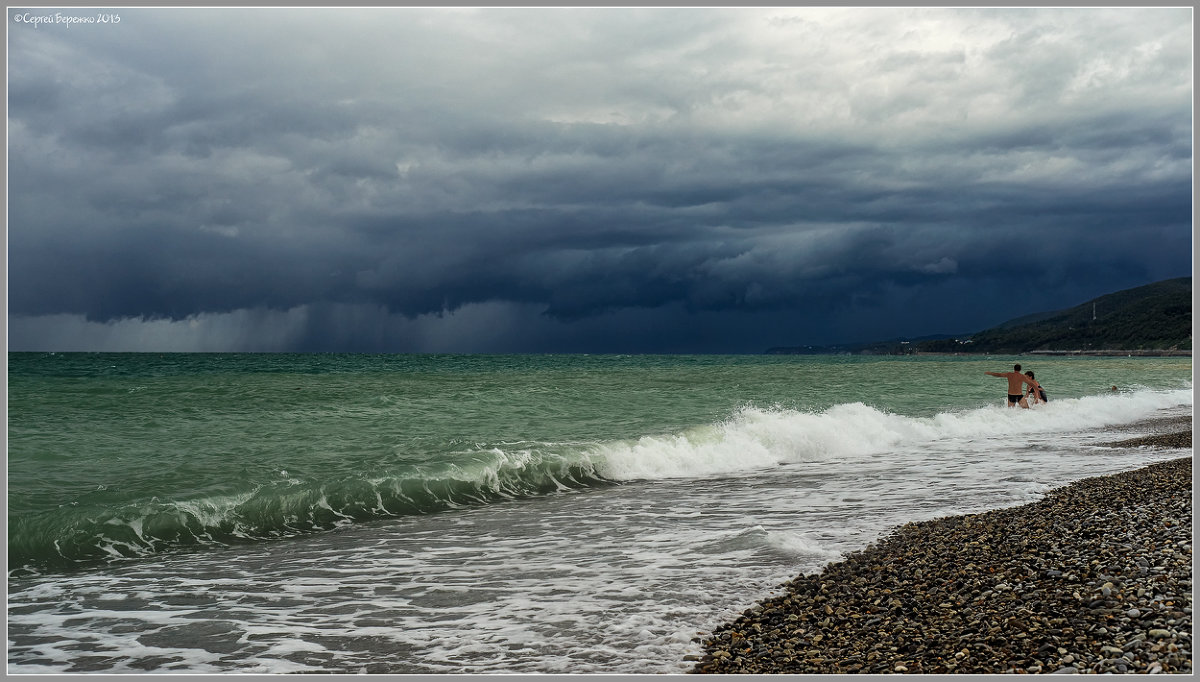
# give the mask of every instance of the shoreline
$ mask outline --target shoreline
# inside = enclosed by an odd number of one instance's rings
[[[1108,349],[1088,350],[1078,349],[1076,350],[1038,350],[1011,352],[950,351],[912,351],[912,355],[933,356],[943,355],[958,356],[977,356],[981,357],[998,356],[1028,356],[1073,357],[1077,356],[1108,357],[1192,357],[1192,351],[1174,349],[1154,350],[1132,349],[1127,350],[1115,349]]]
[[[1026,351],[1021,354],[1034,355],[1065,356],[1074,356],[1078,355],[1089,356],[1118,356],[1141,357],[1192,357],[1192,350],[1168,349],[1124,349],[1101,349],[1097,350],[1083,349],[1075,350],[1036,350]]]
[[[814,574],[802,575],[781,586],[785,593],[763,600],[703,639],[704,653],[690,672],[723,674],[974,673],[1191,673],[1192,532],[1191,527],[1192,458],[1188,456],[1117,474],[1084,479],[1048,492],[1042,500],[1022,506],[909,524]],[[1152,434],[1105,444],[1109,447],[1191,447],[1191,416],[1152,419],[1120,429]]]
[[[1120,448],[1143,447],[1158,447],[1186,449],[1192,448],[1192,417],[1187,416],[1154,417],[1130,424],[1111,428],[1112,431],[1132,432],[1146,434],[1136,437],[1097,444],[1102,447]]]

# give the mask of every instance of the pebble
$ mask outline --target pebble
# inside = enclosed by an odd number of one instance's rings
[[[1189,430],[1180,432],[1151,435],[1105,444],[1108,447],[1147,447],[1192,448],[1192,432]]]
[[[828,674],[873,673],[933,674],[1110,673],[1191,673],[1192,458],[1186,457],[1115,475],[1086,479],[1053,491],[1037,502],[1014,508],[907,524],[865,549],[826,566],[821,573],[800,576],[779,587],[784,593],[767,599],[704,639],[704,653],[691,672],[727,674]]]

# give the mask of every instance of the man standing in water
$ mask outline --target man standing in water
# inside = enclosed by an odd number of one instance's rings
[[[988,371],[984,373],[992,376],[1008,378],[1008,406],[1020,405],[1023,408],[1028,408],[1028,404],[1025,399],[1025,392],[1023,384],[1029,384],[1032,388],[1038,385],[1027,376],[1021,373],[1021,364],[1015,364],[1013,372],[999,373]]]

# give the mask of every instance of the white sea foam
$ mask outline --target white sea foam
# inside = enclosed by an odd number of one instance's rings
[[[700,653],[694,638],[731,619],[799,573],[811,573],[901,523],[1020,504],[1066,482],[1183,456],[1179,451],[1086,447],[1094,429],[1191,408],[1191,390],[1138,392],[1060,400],[1026,411],[995,406],[912,418],[852,402],[813,413],[782,409],[744,408],[722,423],[674,434],[596,445],[516,444],[512,461],[590,462],[623,484],[465,508],[459,512],[399,517],[307,537],[161,556],[87,572],[10,580],[10,672],[199,673],[681,673],[690,667],[684,656]]]
[[[765,538],[767,545],[783,552],[797,556],[818,557],[829,559],[839,556],[839,552],[822,547],[818,542],[801,534],[778,531],[774,532],[766,531]]]
[[[1138,421],[1164,409],[1192,405],[1191,388],[1165,391],[1150,390],[1051,401],[1028,410],[996,406],[937,414],[932,417],[911,417],[884,412],[861,403],[839,404],[817,414],[781,409],[744,408],[726,422],[672,435],[642,437],[635,441],[621,441],[597,445],[589,452],[601,475],[616,480],[657,479],[705,476],[751,472],[779,464],[837,462],[883,454],[897,448],[929,447],[939,442],[1000,437],[1036,437]]]

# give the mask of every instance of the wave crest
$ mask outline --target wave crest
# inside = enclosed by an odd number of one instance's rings
[[[860,403],[839,404],[819,413],[746,406],[724,421],[670,434],[645,436],[632,440],[569,444],[521,443],[461,452],[448,461],[394,471],[362,470],[333,480],[303,481],[287,475],[244,491],[192,498],[111,505],[95,501],[34,515],[9,517],[9,570],[57,569],[144,556],[191,547],[267,540],[329,530],[341,525],[406,515],[421,514],[628,481],[749,474],[787,463],[818,467],[824,462],[862,459],[866,463],[896,449],[933,446],[954,448],[957,442],[997,436],[1073,432],[1140,420],[1163,410],[1192,405],[1190,389],[1137,392],[1059,400],[1026,411],[993,406],[920,417],[897,415]]]
[[[615,480],[650,479],[721,475],[755,471],[776,465],[867,458],[901,448],[955,440],[1079,431],[1138,421],[1164,410],[1193,404],[1191,388],[1166,391],[1148,391],[1056,400],[1027,410],[994,406],[940,413],[930,417],[913,417],[894,414],[857,402],[836,405],[822,412],[746,407],[722,423],[664,436],[646,436],[636,440],[606,443],[593,447],[601,476]]]

